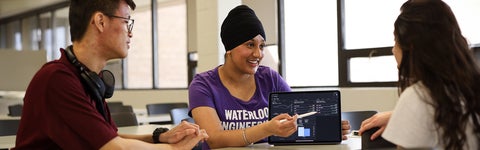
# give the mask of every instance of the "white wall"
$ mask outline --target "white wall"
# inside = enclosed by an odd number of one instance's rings
[[[46,51],[43,50],[39,51],[27,51],[5,50],[0,50],[0,71],[1,69],[0,78],[0,91],[25,91],[31,79],[36,72],[46,61]]]

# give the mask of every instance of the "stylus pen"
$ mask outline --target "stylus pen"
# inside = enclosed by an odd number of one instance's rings
[[[317,113],[316,111],[312,111],[314,112],[310,112],[302,114],[297,116],[297,120],[299,118],[301,118],[313,115]],[[283,119],[281,120],[280,121],[280,122],[284,122],[288,119]]]

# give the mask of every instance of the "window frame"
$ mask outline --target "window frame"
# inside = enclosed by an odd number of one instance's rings
[[[337,26],[338,36],[337,34],[338,40],[338,49],[339,83],[338,87],[393,87],[397,86],[397,82],[356,82],[351,82],[349,79],[350,75],[349,70],[349,60],[354,57],[363,57],[365,58],[381,56],[391,56],[393,55],[391,51],[392,47],[378,47],[358,49],[345,49],[345,9],[344,4],[345,6],[345,0],[337,0],[337,22],[338,28]]]
[[[360,49],[345,49],[345,15],[344,0],[337,0],[337,23],[338,59],[338,73],[339,77],[338,85],[333,87],[395,87],[397,84],[397,82],[353,82],[349,81],[349,60],[354,57],[362,57],[369,58],[367,57],[386,56],[391,56],[393,55],[391,51],[392,47],[379,47]],[[285,69],[285,50],[285,44],[284,5],[284,0],[277,0],[278,20],[278,42],[279,64],[279,68],[278,72],[283,76],[286,74]],[[317,86],[320,87],[331,87],[333,86]]]

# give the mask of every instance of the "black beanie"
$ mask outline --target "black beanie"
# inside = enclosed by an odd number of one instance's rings
[[[221,39],[226,51],[232,50],[232,49],[245,42],[252,39],[259,34],[266,40],[265,33],[262,24],[252,9],[245,5],[240,5],[231,10],[227,16],[222,24],[221,29]]]

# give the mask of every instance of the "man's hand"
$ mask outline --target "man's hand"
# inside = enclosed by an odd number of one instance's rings
[[[166,132],[161,134],[160,137],[160,142],[165,143],[169,143],[174,144],[179,142],[188,136],[192,136],[189,138],[195,137],[201,134],[200,131],[199,126],[196,124],[185,121],[182,121],[180,124]]]

